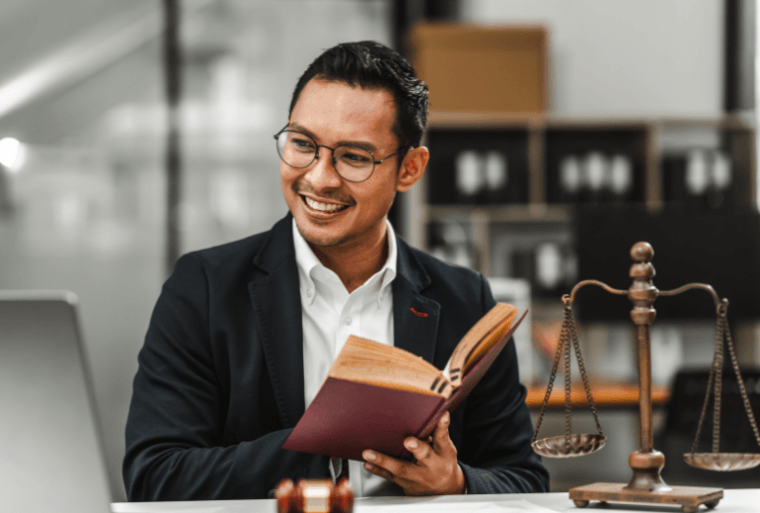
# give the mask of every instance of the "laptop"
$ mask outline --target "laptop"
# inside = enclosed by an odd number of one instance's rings
[[[94,397],[77,318],[77,296],[69,291],[0,291],[0,503],[3,511],[25,512],[109,513],[111,499],[94,404]]]

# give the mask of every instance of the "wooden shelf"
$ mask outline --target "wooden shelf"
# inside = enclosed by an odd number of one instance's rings
[[[632,408],[639,409],[639,389],[637,383],[608,383],[592,386],[591,390],[595,405],[598,409],[623,409]],[[532,409],[540,409],[546,392],[546,385],[532,385],[527,388],[526,404]],[[670,387],[652,385],[652,407],[661,407],[667,404],[670,398]],[[571,407],[576,408],[583,408],[588,406],[585,390],[581,384],[574,384],[571,390]],[[555,383],[547,407],[554,409],[564,408],[564,388],[562,383]]]
[[[520,223],[529,226],[538,226],[543,223],[571,223],[573,206],[561,203],[556,184],[559,158],[572,153],[581,156],[594,149],[593,142],[599,138],[601,152],[627,154],[632,166],[634,184],[627,203],[642,205],[652,211],[659,211],[668,201],[664,197],[663,142],[668,130],[720,130],[720,148],[732,158],[734,173],[733,200],[738,206],[756,207],[756,168],[755,127],[739,115],[724,115],[711,117],[645,116],[572,116],[532,112],[431,110],[428,117],[428,134],[426,143],[431,147],[431,162],[420,187],[409,195],[408,216],[408,240],[416,246],[427,250],[427,226],[429,222],[451,218],[464,218],[471,223],[480,240],[476,242],[481,255],[489,255],[490,242],[486,234],[493,223]],[[507,156],[513,187],[519,185],[519,193],[511,195],[518,199],[495,203],[492,196],[482,203],[457,203],[453,163],[458,149],[452,145],[460,139],[463,149],[472,148],[480,152],[493,142],[493,148]],[[486,259],[480,257],[477,270],[487,273],[491,267]]]
[[[432,205],[428,206],[428,219],[433,220],[456,216],[475,217],[479,219],[485,219],[489,222],[504,223],[512,222],[525,223],[544,223],[548,222],[565,223],[570,221],[571,207],[562,205],[530,204],[526,205]]]
[[[575,116],[532,112],[492,112],[445,111],[431,109],[428,114],[428,129],[468,128],[477,129],[508,127],[518,127],[538,129],[570,127],[575,128],[658,127],[678,129],[724,129],[754,131],[754,126],[744,118],[738,115],[728,114],[714,117],[642,116],[597,116],[593,115]]]

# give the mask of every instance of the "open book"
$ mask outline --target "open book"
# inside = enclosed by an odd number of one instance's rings
[[[331,367],[325,380],[315,398],[283,445],[285,449],[361,461],[362,450],[369,449],[400,457],[407,454],[402,441],[411,435],[424,440],[430,434],[445,411],[453,411],[478,383],[525,316],[526,312],[517,320],[518,308],[499,303],[471,328],[458,344],[443,371],[417,356],[402,349],[355,336],[350,336]]]

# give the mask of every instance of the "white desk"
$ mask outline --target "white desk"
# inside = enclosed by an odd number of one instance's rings
[[[424,503],[429,507],[431,502],[445,504],[490,501],[495,502],[504,501],[525,500],[533,504],[556,512],[595,513],[603,512],[608,513],[633,513],[637,512],[654,513],[679,513],[681,509],[675,506],[665,506],[613,503],[603,506],[594,501],[586,508],[576,508],[569,499],[567,493],[549,493],[545,494],[469,495],[419,498],[411,497],[395,497],[359,499],[354,508],[354,513],[362,513],[364,505],[388,505],[382,509],[383,513],[391,513],[395,511],[394,505]],[[201,513],[276,513],[275,500],[240,500],[230,501],[166,502],[162,503],[114,503],[111,508],[113,513],[162,513],[166,512]],[[724,491],[724,497],[713,511],[717,513],[757,513],[760,509],[760,489],[735,489]],[[380,509],[376,507],[368,509],[374,513],[379,513]],[[703,505],[697,512],[703,513],[708,511]]]

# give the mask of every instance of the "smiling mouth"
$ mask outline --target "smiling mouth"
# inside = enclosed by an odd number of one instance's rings
[[[331,203],[327,203],[319,202],[308,197],[302,195],[301,197],[303,201],[309,208],[318,212],[323,213],[332,214],[340,212],[348,208],[348,205],[343,205]]]

